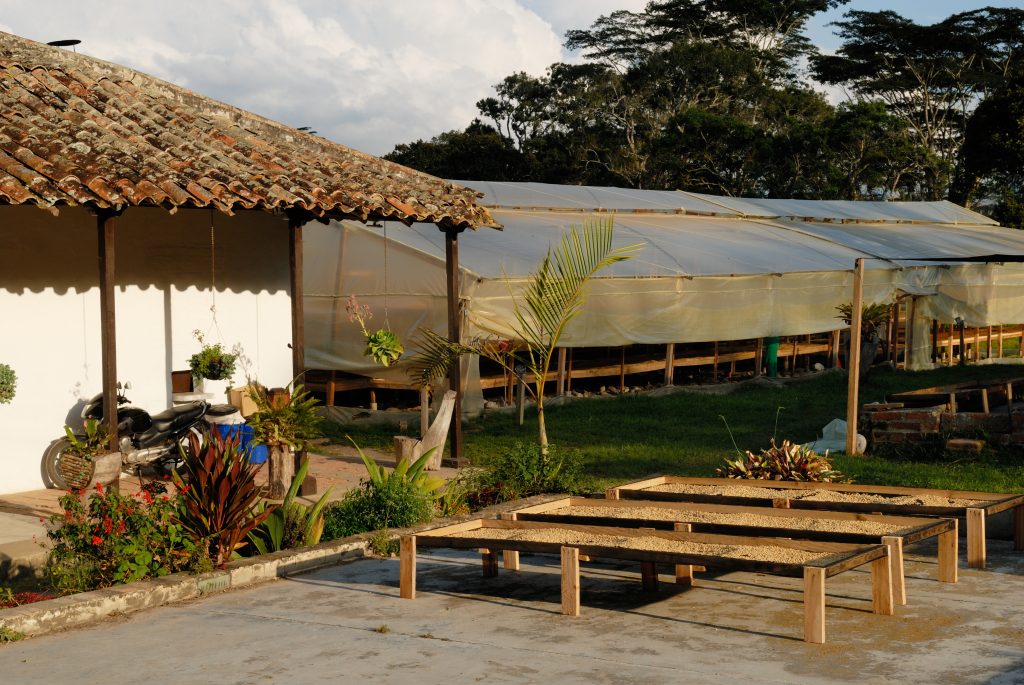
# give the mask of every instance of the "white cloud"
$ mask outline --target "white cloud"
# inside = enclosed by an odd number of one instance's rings
[[[133,0],[42,0],[42,5],[15,0],[0,0],[0,15],[8,31],[39,41],[67,38],[81,38],[80,52],[135,68],[237,106],[295,126],[309,125],[330,139],[379,155],[398,144],[467,125],[477,113],[474,102],[491,94],[493,85],[514,71],[542,74],[547,66],[561,58],[561,36],[538,13],[513,0],[346,0],[230,0],[219,2],[176,0],[170,12],[168,4]]]

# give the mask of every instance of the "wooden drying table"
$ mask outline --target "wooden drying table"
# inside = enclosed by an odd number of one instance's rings
[[[861,546],[839,543],[701,534],[697,533],[488,519],[478,519],[400,537],[400,597],[414,600],[416,593],[416,553],[419,546],[482,550],[483,576],[492,577],[498,574],[497,551],[507,551],[558,554],[561,558],[562,614],[578,616],[580,612],[579,564],[582,557],[639,561],[645,589],[655,590],[658,582],[656,564],[674,564],[677,584],[692,586],[692,566],[698,565],[725,570],[739,570],[804,579],[804,640],[813,643],[825,643],[825,578],[871,563],[873,611],[878,614],[893,615],[894,608],[889,546],[882,545]],[[553,541],[500,539],[470,534],[485,529],[541,531],[566,530],[598,536],[614,535],[633,539],[782,548],[813,553],[828,553],[827,557],[802,563],[790,563],[671,551],[658,548],[655,541],[650,549],[584,543],[568,545]]]
[[[866,545],[885,544],[890,547],[895,601],[898,605],[906,604],[903,553],[904,546],[933,537],[938,537],[938,579],[943,582],[957,583],[958,547],[956,519],[937,519],[842,512],[810,511],[682,502],[595,499],[578,497],[567,497],[508,512],[501,517],[512,520],[670,530],[680,530],[679,523],[686,524],[692,532],[738,536],[775,537]],[[901,527],[883,535],[860,532],[806,529],[795,524],[809,519],[830,520],[840,525],[844,522],[873,522]],[[737,517],[748,514],[772,519],[772,525],[753,525],[740,522],[707,522],[694,515],[700,513],[720,514],[724,517]],[[672,513],[674,520],[623,515],[627,510],[640,508],[663,509]],[[608,514],[582,515],[569,513],[553,513],[558,510],[582,507],[607,510]],[[515,566],[515,559],[506,555],[506,566]]]
[[[1024,495],[935,489],[846,484],[664,476],[658,476],[608,489],[605,496],[609,499],[632,499],[695,502],[824,511],[851,512],[934,517],[962,517],[966,519],[968,566],[984,569],[986,558],[985,527],[987,517],[1010,509],[1014,509],[1014,550],[1024,550]],[[753,497],[659,491],[651,488],[672,484],[725,487],[731,486],[800,491],[817,490],[896,497],[929,495],[957,499],[979,500],[975,506],[932,506],[903,504],[821,501],[784,497],[768,494],[764,497]]]

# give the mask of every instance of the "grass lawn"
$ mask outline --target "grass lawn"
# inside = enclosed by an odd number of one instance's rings
[[[595,490],[658,473],[710,477],[724,456],[735,456],[735,448],[721,416],[726,419],[739,449],[755,451],[768,446],[778,417],[777,437],[802,442],[813,440],[824,425],[833,418],[845,418],[846,374],[838,371],[779,385],[747,385],[726,396],[685,392],[659,397],[632,395],[579,400],[546,408],[549,440],[562,448],[572,447],[582,452],[586,474],[594,481],[587,485]],[[992,491],[1024,491],[1024,455],[1004,452],[955,461],[936,453],[934,460],[926,463],[837,455],[833,465],[859,483]],[[861,402],[882,401],[887,393],[945,384],[1024,374],[1024,365],[995,365],[944,368],[925,372],[897,372],[873,371],[860,387]],[[488,456],[517,441],[536,441],[536,422],[528,408],[525,426],[516,426],[514,412],[491,412],[464,425],[465,453],[474,463],[484,463]],[[389,449],[394,429],[332,426],[328,433],[337,440],[347,433],[359,443]]]

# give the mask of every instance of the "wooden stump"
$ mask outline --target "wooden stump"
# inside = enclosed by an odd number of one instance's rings
[[[289,445],[268,445],[268,460],[269,470],[268,499],[283,499],[288,490],[294,477],[294,460],[293,451]]]

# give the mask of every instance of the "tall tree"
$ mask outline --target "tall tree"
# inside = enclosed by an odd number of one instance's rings
[[[811,58],[814,74],[820,82],[848,87],[860,98],[883,101],[891,112],[906,122],[908,138],[931,151],[918,189],[911,195],[926,199],[939,199],[945,195],[956,163],[968,116],[975,106],[1015,66],[1015,57],[1024,45],[1024,10],[989,7],[953,15],[933,25],[919,25],[891,11],[872,12],[850,11],[837,25],[844,43],[835,55],[816,55]]]

